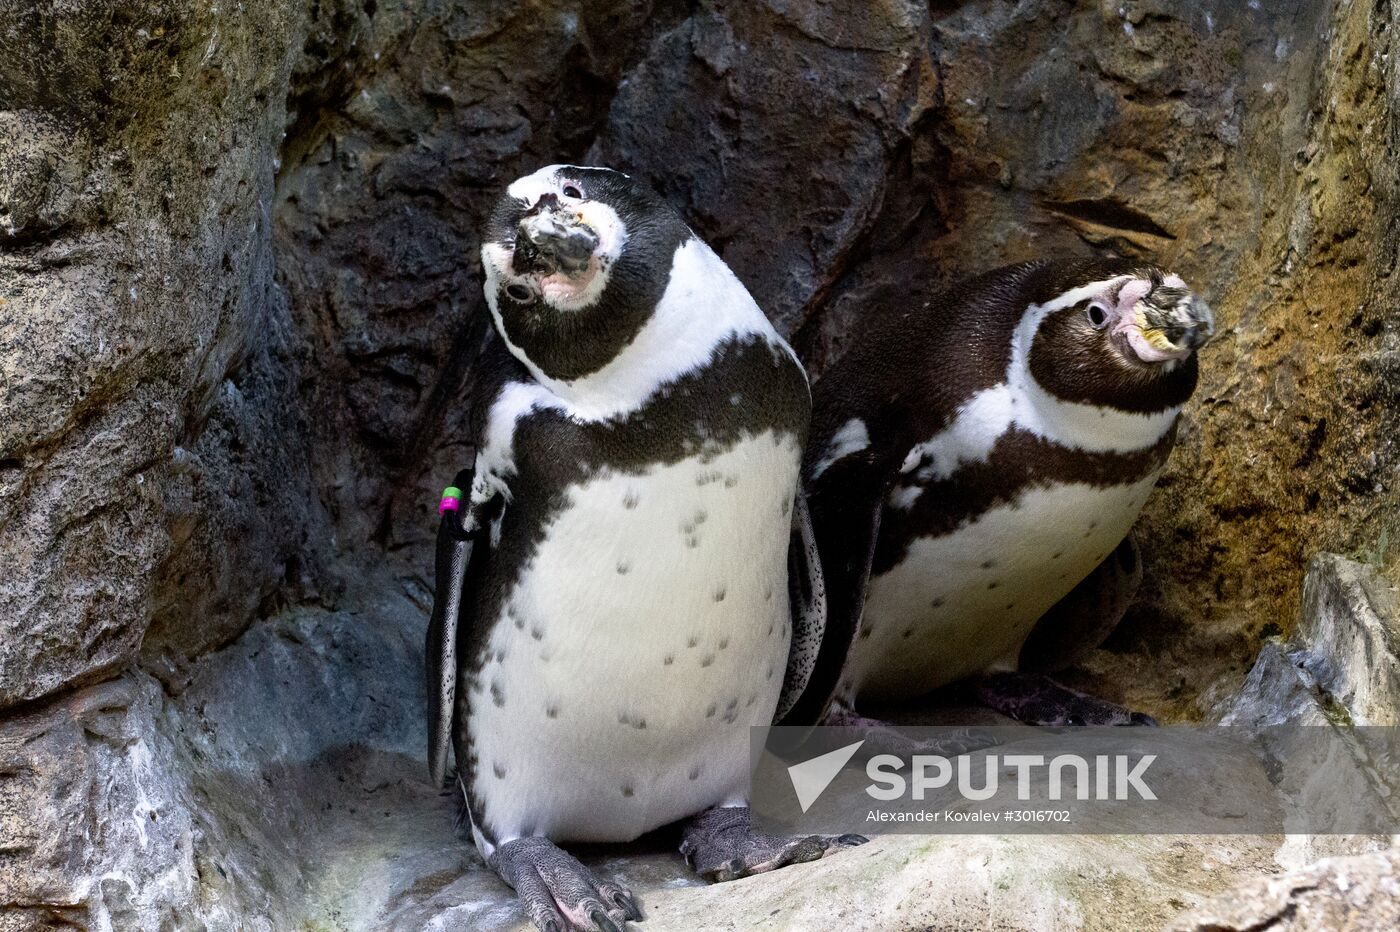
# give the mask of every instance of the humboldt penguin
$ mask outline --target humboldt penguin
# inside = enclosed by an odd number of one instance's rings
[[[777,837],[753,829],[747,807],[751,726],[772,724],[800,695],[822,639],[824,597],[799,477],[810,417],[810,394],[804,370],[736,276],[664,200],[623,174],[602,168],[553,165],[511,183],[493,211],[481,252],[494,337],[479,366],[472,423],[474,462],[442,496],[435,606],[426,641],[432,777],[443,780],[450,746],[476,847],[516,894],[540,930],[613,930],[642,916],[635,896],[617,881],[598,876],[557,845],[564,842],[624,842],[665,824],[685,820],[681,850],[701,875],[724,881],[823,856],[863,838]]]
[[[952,288],[924,305],[878,314],[841,359],[818,381],[814,393],[813,434],[804,469],[829,600],[827,635],[808,688],[785,721],[861,723],[860,706],[907,701],[949,684],[965,683],[981,703],[1030,724],[1151,724],[1149,717],[1061,686],[1049,677],[1098,645],[1123,616],[1142,573],[1130,531],[1173,447],[1179,414],[1198,382],[1197,352],[1213,333],[1212,312],[1179,276],[1132,260],[1034,261],[1002,268]]]

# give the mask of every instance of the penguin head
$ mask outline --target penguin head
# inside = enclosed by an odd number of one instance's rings
[[[1116,282],[1085,302],[1084,316],[1091,329],[1100,332],[1107,347],[1127,362],[1147,365],[1175,363],[1185,359],[1207,343],[1214,333],[1214,318],[1209,306],[1191,291],[1179,277],[1156,268],[1141,269],[1132,277]]]
[[[576,378],[606,362],[610,351],[620,351],[650,315],[665,286],[676,245],[692,235],[680,217],[663,199],[619,172],[599,167],[551,165],[514,181],[501,196],[492,213],[481,250],[487,301],[498,328],[513,352],[539,371],[558,379]]]
[[[1146,411],[1180,404],[1189,396],[1197,381],[1196,353],[1214,334],[1214,319],[1210,307],[1178,276],[1160,268],[1116,260],[1072,263],[1047,281],[1047,293],[1037,296],[1039,311],[1029,349],[1029,368],[1035,380],[1057,397],[1133,411]]]

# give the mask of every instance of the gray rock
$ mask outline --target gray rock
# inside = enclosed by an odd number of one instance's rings
[[[1256,727],[1287,724],[1316,725],[1333,723],[1341,727],[1397,724],[1400,720],[1400,604],[1396,587],[1371,567],[1334,554],[1320,553],[1311,559],[1304,582],[1301,616],[1288,643],[1274,638],[1264,643],[1256,662],[1239,691],[1214,705],[1209,718],[1220,725],[1248,725]]]
[[[1400,607],[1395,588],[1373,568],[1334,554],[1320,553],[1311,560],[1304,583],[1302,613],[1290,642],[1267,641],[1240,691],[1215,706],[1211,717],[1217,724],[1262,728],[1262,741],[1275,758],[1290,760],[1290,773],[1307,776],[1280,788],[1313,812],[1345,800],[1376,799],[1386,807],[1400,789],[1395,778],[1393,741],[1383,734],[1364,731],[1365,726],[1396,724],[1400,719],[1400,652]],[[1396,851],[1327,859],[1276,878],[1245,883],[1223,898],[1172,923],[1175,930],[1312,929],[1390,929],[1397,925],[1395,899],[1400,893]],[[1320,841],[1301,836],[1293,840],[1311,854],[1338,852],[1337,845],[1383,845],[1384,839],[1335,836]],[[1308,732],[1270,726],[1325,726],[1341,739],[1324,744],[1310,740]],[[1281,851],[1280,863],[1297,865],[1301,851]],[[1317,755],[1321,748],[1342,756],[1340,761]],[[1357,783],[1352,786],[1336,784],[1343,774]],[[1373,766],[1357,768],[1358,759],[1370,761]]]
[[[1400,725],[1400,590],[1371,567],[1334,554],[1322,553],[1312,559],[1304,582],[1302,616],[1294,636],[1309,652],[1304,662],[1322,690],[1347,711],[1355,725]]]
[[[264,458],[243,460],[243,451],[284,450],[285,460],[305,462],[296,434],[204,430],[231,397],[258,385],[264,412],[286,412],[296,389],[277,347],[270,221],[275,153],[301,11],[270,0],[215,4],[183,0],[160,5],[118,0],[103,4],[23,3],[0,6],[0,323],[0,708],[112,675],[135,658],[155,607],[178,605],[182,626],[198,611],[204,647],[236,636],[283,575],[283,561],[300,549],[308,494],[295,468],[263,472]]]
[[[1278,639],[1270,639],[1262,645],[1258,659],[1238,691],[1220,702],[1212,711],[1211,720],[1215,724],[1258,728],[1286,724],[1309,725],[1323,725],[1329,722],[1314,678],[1305,667],[1309,658],[1305,649],[1290,646]]]
[[[819,372],[878,300],[894,314],[945,281],[1046,252],[1156,254],[1217,291],[1223,330],[1144,530],[1149,583],[1140,611],[1100,661],[1114,687],[1171,710],[1255,649],[1258,622],[1296,604],[1297,540],[1352,547],[1394,508],[1395,426],[1395,161],[1382,158],[1394,129],[1395,69],[1378,69],[1398,13],[1380,4],[1205,5],[1177,0],[840,5],[791,0],[737,3],[409,0],[73,2],[0,3],[0,929],[424,929],[518,924],[519,910],[454,827],[455,802],[424,783],[418,664],[435,493],[464,459],[463,423],[482,334],[476,231],[501,184],[545,162],[605,159],[658,185],[718,247]],[[665,837],[587,858],[634,881],[652,910],[648,928],[1149,927],[1244,878],[1372,840],[1157,838],[886,838],[844,857],[722,887],[697,886]],[[1309,721],[1327,694],[1358,721],[1382,721],[1396,694],[1387,638],[1381,595],[1336,573],[1308,593],[1318,625],[1305,642],[1330,668],[1274,644],[1229,712],[1239,722]]]
[[[380,919],[465,878],[481,889],[482,908],[513,909],[513,897],[483,867],[458,829],[454,802],[426,782],[420,681],[422,614],[404,597],[367,599],[361,611],[292,610],[197,663],[183,692],[172,697],[149,674],[133,673],[0,722],[0,899],[6,920],[97,929],[198,929],[381,928]]]
[[[938,81],[930,53],[930,22],[925,6],[902,1],[840,8],[800,2],[719,2],[704,6],[656,41],[614,98],[606,124],[588,159],[638,174],[673,200],[744,282],[784,333],[798,329],[853,259],[884,201],[897,152],[937,99]]]
[[[78,692],[62,702],[0,722],[0,839],[0,929],[43,929],[59,927],[139,929],[169,927],[198,897],[200,878],[194,861],[199,804],[187,789],[172,757],[171,743],[156,730],[163,700],[158,685],[147,676],[116,680]]]
[[[1167,927],[1170,932],[1244,932],[1266,929],[1282,932],[1368,932],[1400,928],[1400,851],[1393,850],[1356,856],[1328,858],[1306,868],[1248,883],[1213,901],[1178,918]]]

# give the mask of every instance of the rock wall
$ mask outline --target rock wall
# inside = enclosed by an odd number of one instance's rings
[[[0,930],[79,926],[152,929],[176,914],[231,928],[240,914],[303,921],[287,904],[351,867],[304,868],[307,854],[261,834],[228,786],[273,786],[292,749],[322,777],[341,770],[388,780],[324,714],[329,696],[358,710],[379,707],[407,787],[417,725],[412,649],[426,609],[433,495],[460,463],[473,360],[487,326],[479,293],[477,230],[496,191],[513,177],[550,161],[606,162],[655,183],[734,267],[818,375],[871,315],[893,312],[955,278],[1036,255],[1108,252],[1159,257],[1208,293],[1222,325],[1170,467],[1141,524],[1149,584],[1132,616],[1077,680],[1170,717],[1197,717],[1202,690],[1240,682],[1261,638],[1292,627],[1305,560],[1321,547],[1385,558],[1379,545],[1400,504],[1400,326],[1395,259],[1400,243],[1400,57],[1391,46],[1400,15],[1386,0],[1301,0],[1264,4],[1143,0],[825,4],[803,0],[626,2],[394,0],[0,2],[0,828]],[[306,644],[308,617],[340,635],[292,663],[245,664],[257,644]],[[238,686],[278,697],[248,705],[254,723],[284,705],[318,712],[234,730]],[[345,644],[399,662],[368,673]],[[260,862],[286,866],[286,877],[256,873]]]
[[[311,510],[298,422],[313,415],[294,404],[295,384],[286,380],[287,314],[275,282],[270,210],[291,58],[285,41],[300,23],[280,2],[231,4],[106,2],[94,4],[3,4],[0,18],[0,387],[0,707],[112,675],[134,659],[149,627],[178,629],[169,652],[197,652],[241,632],[283,577],[281,564],[304,549],[298,530]]]

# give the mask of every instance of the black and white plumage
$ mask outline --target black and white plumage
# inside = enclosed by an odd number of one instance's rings
[[[804,370],[735,276],[662,200],[618,173],[598,168],[550,166],[513,183],[497,205],[482,249],[486,294],[498,335],[481,362],[473,421],[476,459],[460,533],[448,515],[428,652],[431,769],[442,775],[450,737],[477,847],[516,890],[538,926],[601,928],[634,917],[635,905],[550,842],[621,841],[712,808],[746,806],[750,726],[771,724],[786,686],[789,705],[801,691],[821,640],[824,606],[817,563],[798,542],[809,537],[798,476],[811,410]],[[453,580],[469,549],[459,602]],[[796,596],[789,612],[789,559]]]
[[[1174,275],[1129,260],[1041,261],[1005,268],[957,286],[921,308],[890,312],[878,318],[816,386],[813,435],[806,465],[811,506],[830,599],[827,640],[809,689],[788,721],[815,721],[834,697],[846,709],[861,702],[906,700],[989,670],[1054,670],[1077,656],[1069,641],[1095,647],[1123,612],[1139,571],[1129,532],[1171,450],[1179,412],[1197,384],[1196,351],[1212,333],[1211,311]],[[1116,720],[1117,707],[1042,685],[1029,697],[1024,685],[1004,677],[985,682],[984,698],[1029,720]]]

